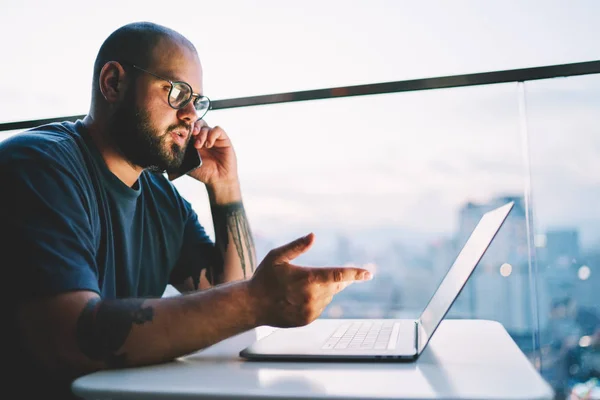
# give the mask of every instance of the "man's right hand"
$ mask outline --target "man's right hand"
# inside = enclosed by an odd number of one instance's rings
[[[271,250],[259,265],[248,284],[250,295],[257,308],[258,325],[267,325],[277,327],[290,327],[306,325],[319,317],[325,308],[331,301],[334,295],[353,282],[371,279],[371,273],[365,269],[349,267],[304,267],[290,264],[291,261],[308,250],[314,241],[314,236],[312,233],[304,237],[297,239],[281,247]]]

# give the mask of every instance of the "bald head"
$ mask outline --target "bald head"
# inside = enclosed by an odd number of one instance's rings
[[[150,22],[135,22],[123,26],[114,31],[104,42],[101,47],[95,60],[93,78],[93,98],[99,91],[99,79],[100,73],[104,65],[110,61],[126,62],[137,65],[146,69],[151,69],[156,60],[155,53],[155,49],[160,45],[161,48],[169,47],[178,48],[184,48],[191,52],[197,56],[197,52],[194,45],[185,37],[172,29]]]

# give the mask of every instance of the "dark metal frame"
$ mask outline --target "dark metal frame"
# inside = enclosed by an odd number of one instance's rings
[[[383,94],[458,87],[527,81],[592,74],[600,73],[600,60],[584,62],[538,67],[478,73],[379,83],[333,88],[302,91],[219,100],[211,101],[211,110],[234,108],[301,101],[317,100],[344,97]],[[0,124],[0,132],[4,131],[26,129],[53,122],[72,121],[82,119],[84,115],[62,117],[4,123]]]
[[[140,67],[134,64],[128,63],[130,65],[134,68],[141,71],[151,75],[159,79],[170,83],[171,87],[169,91],[168,98],[168,103],[171,108],[176,109],[182,109],[195,97],[193,101],[194,107],[196,111],[200,111],[197,106],[201,102],[205,100],[208,101],[208,107],[204,110],[202,114],[198,119],[202,119],[206,114],[211,107],[211,103],[210,99],[206,96],[193,92],[191,85],[186,82],[182,81],[172,81]],[[178,106],[174,106],[171,101],[171,94],[176,84],[181,84],[187,87],[189,90],[190,95],[189,95],[188,99]]]

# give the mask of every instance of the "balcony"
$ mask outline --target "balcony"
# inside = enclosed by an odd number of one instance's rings
[[[561,399],[580,393],[600,374],[600,212],[596,202],[600,196],[600,127],[600,63],[595,56],[564,63],[537,62],[532,68],[506,64],[501,70],[476,61],[458,73],[439,73],[429,55],[420,53],[424,67],[418,75],[414,59],[408,61],[413,76],[399,81],[392,69],[381,68],[371,75],[368,62],[347,49],[333,62],[325,43],[314,51],[297,38],[298,53],[287,58],[272,81],[265,76],[237,92],[216,70],[227,65],[238,82],[252,78],[237,69],[245,54],[229,36],[218,43],[239,49],[239,53],[226,55],[192,30],[190,37],[207,46],[205,77],[207,89],[219,94],[207,122],[225,127],[235,145],[247,212],[254,231],[259,260],[272,248],[313,230],[317,240],[311,251],[297,260],[302,265],[363,265],[376,272],[372,285],[352,285],[335,297],[322,315],[329,318],[414,317],[422,311],[482,213],[510,198],[518,205],[451,310],[450,317],[499,320]],[[88,75],[75,75],[71,81],[61,78],[57,90],[41,89],[41,96],[24,97],[17,85],[5,84],[3,104],[16,99],[23,105],[0,112],[0,140],[47,121],[76,120],[86,111],[80,105],[89,88]],[[185,176],[175,181],[176,188],[188,199],[213,237],[208,200],[192,179]],[[31,77],[25,91],[29,95],[45,84],[41,74],[15,57],[5,75]],[[371,63],[381,66],[387,57],[393,57],[395,69],[402,64],[376,42]],[[274,25],[291,38],[291,30],[282,26],[283,21],[295,21],[288,11],[277,7],[279,22]],[[282,69],[295,61],[309,70],[312,81],[299,74],[301,67],[288,74]],[[314,62],[321,55],[334,64],[320,76]],[[353,69],[354,74],[341,72],[345,63],[364,62]],[[383,18],[384,10],[376,8],[362,12]],[[227,63],[211,65],[211,57],[227,57]],[[306,40],[314,44],[320,39],[309,30]],[[379,27],[374,38],[383,40],[386,33]],[[261,54],[270,60],[267,45]],[[220,79],[210,85],[211,73]],[[330,16],[336,13],[327,7],[323,11]],[[455,64],[448,71],[461,69]]]

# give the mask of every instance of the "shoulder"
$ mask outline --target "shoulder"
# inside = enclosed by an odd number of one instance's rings
[[[10,187],[16,188],[24,185],[33,187],[37,189],[48,187],[52,184],[59,185],[64,189],[66,186],[86,191],[90,190],[89,176],[84,154],[82,139],[75,129],[73,123],[64,122],[42,126],[18,133],[0,143],[0,178],[3,184],[10,184]]]
[[[74,127],[74,123],[68,122],[55,123],[37,127],[29,130],[18,133],[0,142],[0,163],[5,165],[22,161],[41,160],[54,161],[58,163],[66,162],[71,164],[81,154],[79,142],[81,138],[78,134]]]

